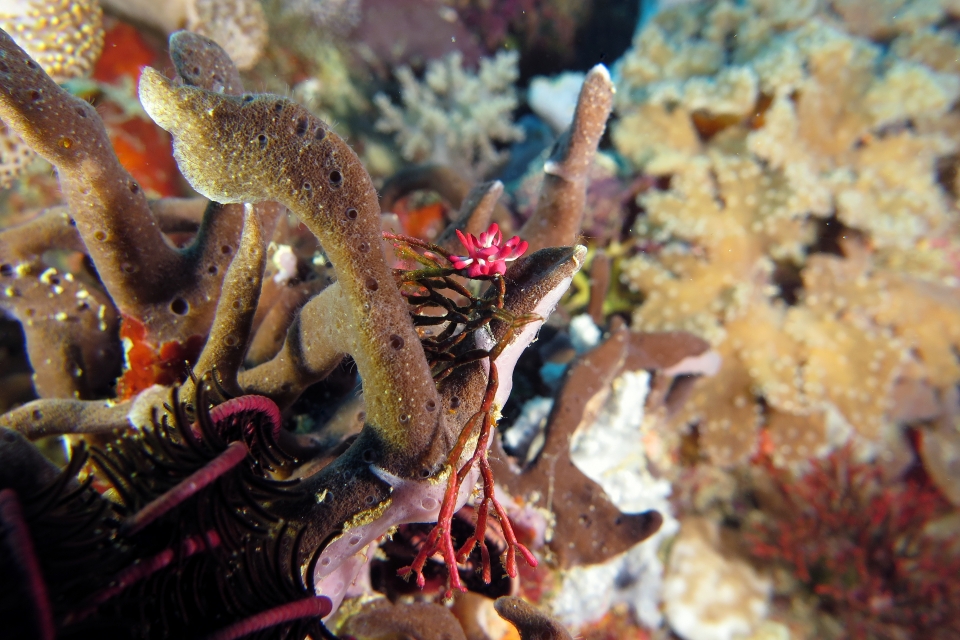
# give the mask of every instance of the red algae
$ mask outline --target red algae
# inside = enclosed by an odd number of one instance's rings
[[[857,463],[848,446],[817,463],[806,475],[796,481],[786,471],[773,471],[773,481],[784,508],[767,511],[776,514],[746,535],[752,556],[788,567],[799,582],[814,596],[821,612],[837,619],[851,638],[948,638],[960,633],[960,583],[956,578],[960,569],[960,553],[936,538],[931,531],[935,522],[950,511],[947,501],[922,477],[894,483],[884,481],[877,466]]]

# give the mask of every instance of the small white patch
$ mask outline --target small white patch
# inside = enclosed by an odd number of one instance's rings
[[[579,355],[595,347],[600,343],[602,336],[602,331],[594,322],[589,314],[581,314],[572,319],[569,326],[569,330],[570,338],[574,348]]]
[[[580,91],[586,75],[581,72],[565,72],[552,77],[538,76],[532,79],[528,93],[528,103],[534,112],[550,125],[553,130],[558,133],[567,129],[572,124]]]
[[[273,277],[274,282],[282,285],[287,283],[297,275],[297,259],[290,245],[281,244],[277,246],[276,250],[273,254],[271,261],[277,272]]]

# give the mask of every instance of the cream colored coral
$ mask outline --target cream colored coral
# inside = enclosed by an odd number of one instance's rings
[[[912,32],[935,24],[947,16],[951,7],[951,0],[831,0],[830,7],[841,16],[851,32],[857,35],[873,38],[887,38],[898,33]]]
[[[716,524],[701,518],[687,518],[681,522],[681,531],[670,552],[664,586],[665,613],[671,629],[685,640],[731,640],[745,636],[756,630],[767,615],[771,590],[770,581],[762,577],[744,560],[730,557],[720,549],[720,535]]]
[[[382,114],[376,125],[379,131],[395,134],[405,159],[417,162],[432,161],[454,167],[470,177],[481,177],[505,157],[494,144],[522,139],[522,130],[512,123],[511,115],[518,102],[513,84],[518,77],[518,53],[501,51],[495,58],[481,60],[478,73],[470,73],[463,68],[463,58],[461,52],[452,52],[442,59],[429,62],[423,82],[417,80],[412,70],[404,65],[395,72],[401,86],[402,107],[393,104],[385,94],[378,94],[374,100]]]
[[[669,79],[671,80],[710,75],[719,71],[723,60],[722,48],[718,43],[705,40],[698,41],[670,40],[664,30],[654,22],[649,27],[638,32],[633,44],[634,55],[628,55],[619,64],[617,69],[618,79],[625,89],[621,95],[631,88],[640,87],[653,82]]]
[[[259,2],[248,0],[195,0],[186,4],[186,28],[197,33],[211,38],[224,48],[239,69],[249,69],[258,61],[268,41],[266,17]]]
[[[613,129],[612,134],[615,144],[634,165],[645,167],[652,174],[667,174],[679,169],[692,156],[701,150],[701,144],[696,130],[692,123],[689,111],[683,108],[669,110],[657,105],[645,103],[623,115],[617,127]]]
[[[918,32],[903,34],[893,41],[891,48],[892,52],[902,59],[916,62],[924,65],[936,71],[948,73],[960,73],[960,46],[955,35],[948,32],[925,29]]]
[[[873,83],[864,96],[865,107],[873,118],[875,127],[900,121],[910,117],[940,116],[947,112],[960,96],[960,78],[953,74],[937,72],[922,64],[916,62],[896,61],[882,77]]]
[[[0,28],[7,32],[50,76],[59,82],[88,75],[102,50],[104,38],[101,9],[97,0],[0,0]],[[37,156],[15,134],[0,125],[0,188],[9,187]]]
[[[9,33],[20,46],[53,78],[58,81],[87,75],[100,55],[103,45],[102,11],[97,0],[1,0],[0,5],[0,28]]]
[[[721,1],[667,11],[640,33],[619,69],[625,86],[613,135],[615,146],[641,171],[658,176],[670,187],[645,193],[638,201],[644,211],[634,231],[645,240],[647,251],[623,262],[622,278],[645,299],[634,311],[633,326],[639,330],[686,329],[709,339],[725,357],[721,373],[700,383],[676,423],[698,423],[701,449],[716,463],[741,463],[758,450],[760,428],[775,462],[792,465],[828,450],[836,441],[830,424],[850,424],[861,436],[877,442],[887,423],[887,400],[898,376],[909,374],[944,390],[960,381],[960,295],[947,249],[958,245],[954,196],[942,184],[944,161],[960,150],[960,121],[953,112],[960,93],[955,36],[926,25],[920,1],[898,3],[914,23],[898,22],[895,42],[889,49],[849,31],[835,15],[806,2],[792,14],[783,3],[753,0],[740,7]],[[697,75],[687,63],[691,50],[726,41],[723,63]],[[817,253],[834,229],[844,257]],[[782,293],[776,285],[791,271],[801,279]],[[911,354],[920,363],[908,371],[901,366]],[[685,59],[668,63],[663,58],[668,50]]]

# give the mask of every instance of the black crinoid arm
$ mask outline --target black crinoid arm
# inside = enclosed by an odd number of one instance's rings
[[[121,434],[91,446],[75,445],[65,468],[59,471],[28,440],[8,429],[0,433],[0,615],[12,625],[5,627],[4,638],[161,638],[242,637],[261,629],[272,637],[326,637],[319,618],[330,610],[326,598],[317,598],[301,577],[300,562],[304,529],[275,515],[278,505],[300,498],[299,481],[284,479],[297,461],[278,446],[279,412],[269,399],[245,395],[211,408],[206,399],[211,383],[201,379],[191,404],[176,398],[141,431]]]

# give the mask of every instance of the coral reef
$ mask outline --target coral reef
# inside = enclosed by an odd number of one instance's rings
[[[720,374],[701,384],[678,422],[698,422],[701,447],[712,461],[728,465],[744,462],[758,449],[760,429],[766,433],[778,464],[794,464],[827,451],[851,428],[869,441],[880,441],[887,425],[894,383],[905,377],[942,392],[960,380],[953,328],[960,322],[960,301],[949,247],[956,243],[952,186],[942,182],[942,162],[956,152],[956,136],[945,135],[960,88],[957,73],[930,53],[947,34],[901,28],[889,49],[844,30],[845,24],[808,2],[789,9],[762,2],[716,2],[663,11],[638,32],[633,48],[619,65],[618,107],[621,117],[612,137],[619,151],[666,187],[646,191],[637,200],[643,210],[634,231],[654,246],[622,264],[622,279],[644,299],[632,315],[638,330],[689,330],[710,340],[725,358]]]
[[[639,7],[619,0],[184,0],[167,3],[102,1],[74,2],[0,2],[0,117],[11,141],[1,161],[30,167],[0,193],[0,611],[13,638],[382,638],[717,640],[949,637],[956,634],[960,457],[960,11],[937,0],[718,0],[644,1],[632,47],[610,72],[596,61],[618,56]],[[533,74],[563,72],[566,82],[552,98]]]

